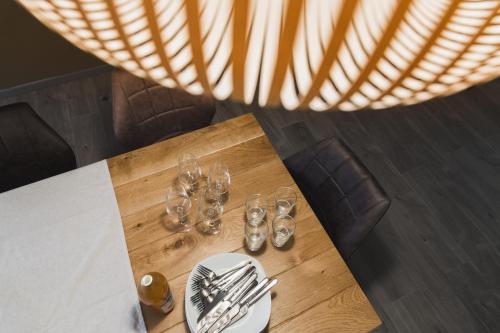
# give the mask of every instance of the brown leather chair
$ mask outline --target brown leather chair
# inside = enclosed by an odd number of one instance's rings
[[[205,96],[194,96],[178,89],[169,89],[154,82],[142,79],[126,72],[117,70],[112,73],[113,115],[114,132],[119,142],[128,149],[133,149],[141,147],[210,125],[215,112],[214,100]]]
[[[72,150],[65,140],[40,118],[27,103],[16,103],[0,107],[0,192],[2,192],[71,170],[76,168],[76,159]]]
[[[349,258],[386,212],[390,204],[390,200],[376,180],[343,141],[332,138],[323,141],[312,147],[302,151],[285,160],[285,164],[330,237],[345,260]]]

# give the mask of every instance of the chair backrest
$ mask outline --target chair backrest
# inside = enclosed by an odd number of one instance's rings
[[[215,112],[215,107],[213,99],[206,96],[193,96],[181,90],[166,88],[154,82],[142,79],[126,72],[117,70],[112,73],[113,113],[113,127],[118,141],[128,149],[133,149],[141,147],[200,128],[210,125]]]
[[[302,151],[285,160],[286,165],[321,222],[344,259],[348,259],[385,213],[390,205],[390,200],[376,180],[345,144],[333,138],[322,141],[315,146]]]
[[[74,153],[66,141],[38,116],[27,103],[17,103],[0,107],[0,192],[2,192],[40,180],[76,168],[76,161]]]

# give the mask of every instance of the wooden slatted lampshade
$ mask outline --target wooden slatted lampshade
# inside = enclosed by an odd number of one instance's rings
[[[167,87],[179,87],[193,94],[205,93],[222,100],[229,97],[249,103],[256,101],[262,106],[282,104],[287,109],[301,108],[354,110],[368,107],[379,108],[422,101],[437,95],[449,94],[497,76],[500,71],[500,1],[454,0],[17,0],[42,22],[82,49],[113,65],[121,67],[139,76],[152,79]]]

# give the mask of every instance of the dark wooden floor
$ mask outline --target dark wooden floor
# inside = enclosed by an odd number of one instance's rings
[[[419,105],[376,111],[314,113],[310,112],[289,112],[277,109],[264,109],[227,102],[218,103],[215,121],[221,121],[248,112],[254,112],[280,155],[284,158],[324,138],[338,135],[347,142],[385,188],[393,201],[390,210],[349,263],[351,268],[384,322],[379,332],[500,332],[500,79],[450,97],[436,99]],[[81,166],[113,155],[122,151],[114,139],[112,130],[109,73],[102,74],[1,99],[0,105],[19,100],[28,101],[74,148]]]

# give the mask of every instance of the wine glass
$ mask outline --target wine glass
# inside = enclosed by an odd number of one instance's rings
[[[220,161],[216,161],[209,169],[207,179],[207,183],[208,187],[218,195],[221,203],[227,202],[229,190],[231,182],[231,178],[227,166]]]
[[[258,221],[254,220],[250,221],[248,219],[245,225],[245,237],[246,243],[248,250],[254,252],[259,250],[262,246],[266,240],[268,235],[268,227],[267,222],[264,218]]]
[[[274,195],[275,205],[275,209],[276,215],[289,215],[295,205],[297,200],[297,196],[293,188],[287,187],[279,187]]]
[[[181,184],[176,184],[171,186],[167,187],[166,194],[166,208],[167,214],[171,216],[177,224],[181,227],[182,231],[189,231],[191,228],[189,218],[189,213],[192,207],[192,203],[186,190]]]
[[[272,241],[273,245],[277,247],[281,247],[285,245],[289,239],[294,233],[296,224],[294,219],[288,215],[278,215],[273,219],[272,226],[273,233],[272,237]]]
[[[181,185],[185,188],[188,195],[192,195],[197,190],[200,177],[201,177],[201,169],[199,166],[197,158],[193,154],[189,153],[182,153],[178,158],[178,180]]]
[[[200,222],[198,225],[201,231],[208,234],[216,234],[220,232],[222,223],[221,222],[221,218],[223,210],[222,204],[214,195],[212,191],[208,187],[204,187],[200,192],[198,203],[198,221]]]
[[[264,218],[266,214],[267,210],[268,203],[266,197],[261,194],[253,194],[248,197],[245,204],[246,208],[246,212],[247,222],[250,223],[257,224],[261,222]]]

